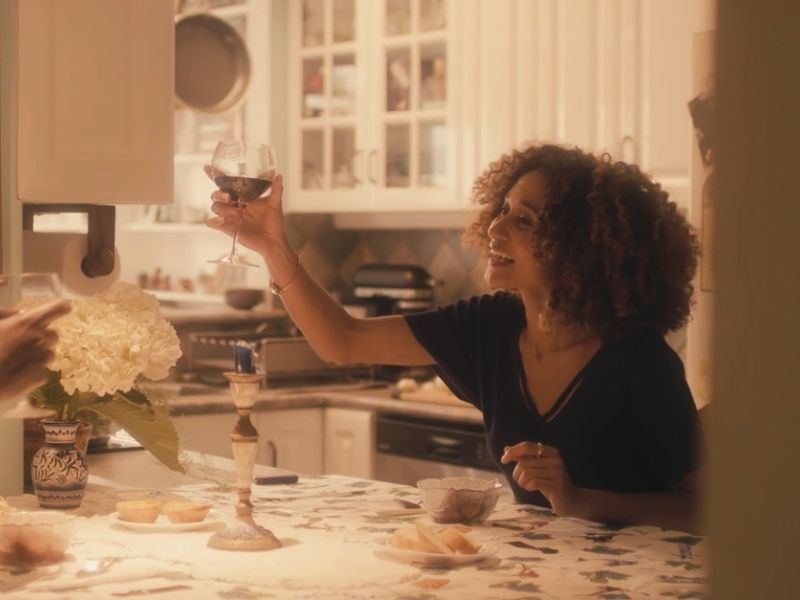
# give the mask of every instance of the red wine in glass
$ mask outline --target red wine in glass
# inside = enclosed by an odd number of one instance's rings
[[[271,188],[271,180],[260,178],[237,176],[219,175],[213,178],[216,185],[230,196],[231,202],[233,205],[246,204],[262,195]]]

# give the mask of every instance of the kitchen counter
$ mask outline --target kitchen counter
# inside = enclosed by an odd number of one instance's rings
[[[260,308],[245,310],[235,309],[226,305],[198,306],[189,307],[183,306],[169,306],[162,304],[160,308],[161,313],[175,328],[191,324],[198,324],[206,328],[215,323],[243,324],[257,321],[288,320],[288,315],[284,310]]]
[[[463,406],[457,405],[407,401],[392,397],[393,386],[369,387],[362,389],[353,389],[353,385],[344,384],[343,386],[322,386],[316,389],[300,388],[265,389],[260,392],[254,411],[325,407],[332,407],[368,410],[379,412],[469,423],[482,423],[482,415],[477,409],[465,402]],[[175,415],[188,414],[206,414],[218,412],[234,412],[230,394],[226,388],[204,388],[202,394],[176,395],[170,402],[171,410]]]
[[[269,552],[227,552],[206,547],[210,535],[233,517],[235,496],[231,488],[198,480],[164,480],[163,466],[145,463],[133,452],[92,460],[90,486],[80,510],[67,559],[57,565],[30,570],[0,570],[0,590],[5,598],[110,598],[158,593],[159,598],[312,598],[349,599],[550,598],[606,597],[625,598],[664,597],[700,598],[707,596],[707,539],[652,527],[615,528],[577,519],[559,518],[548,511],[512,503],[504,496],[486,523],[473,527],[469,534],[489,556],[475,565],[431,567],[388,555],[383,549],[393,530],[411,524],[409,517],[387,516],[376,511],[397,507],[396,499],[420,501],[416,488],[341,476],[304,477],[295,485],[254,486],[252,498],[256,522],[272,530],[285,546]],[[131,531],[117,524],[111,515],[118,499],[144,497],[168,498],[177,495],[212,502],[221,519],[209,523],[209,529],[176,533]],[[118,558],[107,573],[79,578],[74,575],[88,559]],[[7,499],[13,507],[34,508],[36,503],[31,495]],[[145,489],[131,489],[130,472],[138,470]],[[232,461],[220,459],[212,466],[232,471]]]

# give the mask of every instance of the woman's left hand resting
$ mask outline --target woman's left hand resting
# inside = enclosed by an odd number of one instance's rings
[[[696,518],[696,473],[687,473],[681,483],[662,492],[636,493],[625,494],[579,487],[574,485],[556,448],[535,442],[527,441],[506,448],[500,462],[505,464],[516,462],[512,475],[517,484],[525,490],[541,492],[550,503],[554,512],[560,516],[575,517],[622,525],[656,525],[669,529],[697,532],[699,528]]]
[[[519,486],[528,491],[540,491],[550,503],[554,512],[560,516],[574,516],[578,511],[578,506],[581,500],[581,489],[574,485],[557,449],[537,442],[525,441],[506,448],[501,460],[503,464],[517,462],[511,476]]]

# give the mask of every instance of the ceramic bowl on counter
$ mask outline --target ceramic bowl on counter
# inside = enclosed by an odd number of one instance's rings
[[[493,511],[498,501],[502,485],[497,479],[490,480],[470,478],[462,478],[423,479],[417,482],[417,486],[421,494],[423,504],[428,514],[438,523],[454,523],[471,524],[483,522]]]
[[[53,563],[61,560],[72,539],[76,516],[56,511],[40,511],[26,512],[22,511],[0,514],[0,563],[11,566],[18,566],[22,567]]]
[[[264,290],[259,288],[232,288],[224,291],[224,296],[226,304],[234,308],[242,310],[248,310],[253,308],[264,300]]]

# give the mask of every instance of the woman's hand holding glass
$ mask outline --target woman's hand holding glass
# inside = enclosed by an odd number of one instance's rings
[[[227,227],[223,229],[233,237],[231,251],[227,256],[210,262],[225,263],[235,265],[256,266],[238,254],[238,245],[240,238],[240,227],[249,204],[265,193],[269,195],[277,170],[277,160],[274,148],[268,144],[248,143],[240,140],[220,141],[213,155],[211,165],[206,167],[206,172],[223,193],[214,199],[225,203],[227,209],[233,209],[233,229]],[[225,211],[223,225],[227,225],[231,212]]]
[[[273,178],[271,190],[268,194],[250,202],[242,212],[239,227],[239,241],[245,246],[264,256],[275,250],[285,254],[290,247],[285,231],[282,208],[282,175],[278,174]],[[216,190],[211,195],[213,202],[211,209],[216,216],[206,221],[209,227],[222,231],[231,236],[235,235],[239,210],[231,200],[229,194],[221,190]],[[205,165],[205,172],[213,180],[214,170],[211,165]],[[286,256],[287,261],[294,265]]]

